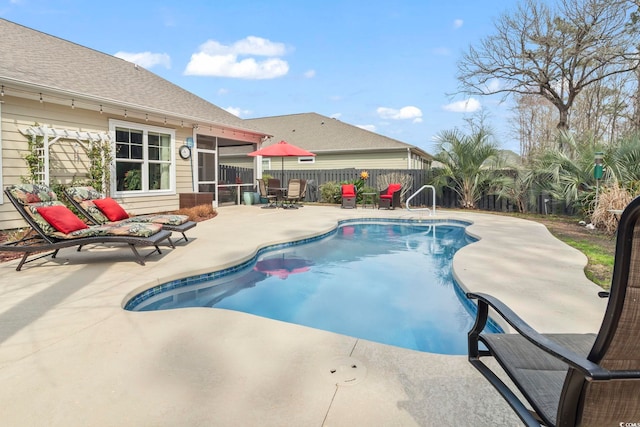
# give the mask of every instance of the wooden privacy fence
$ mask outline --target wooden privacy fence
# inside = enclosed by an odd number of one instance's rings
[[[282,178],[284,184],[293,178],[305,179],[308,185],[305,201],[314,202],[320,201],[320,188],[324,183],[331,182],[339,183],[359,179],[362,169],[297,170],[286,170],[275,169],[262,172],[276,178]],[[369,176],[364,186],[379,189],[378,182],[380,176],[395,173],[411,176],[412,180],[411,188],[405,195],[403,202],[423,186],[430,183],[433,176],[432,170],[414,169],[367,169]],[[533,197],[535,201],[529,208],[530,213],[572,215],[576,213],[571,207],[567,207],[563,201],[556,200],[548,194],[538,194]],[[495,195],[483,194],[477,205],[478,209],[491,211],[510,212],[517,211],[517,207],[509,200],[499,198]],[[254,170],[220,165],[220,183],[235,183],[236,179],[244,183],[252,183]],[[436,196],[436,206],[446,208],[455,208],[459,206],[457,194],[450,188],[444,186]],[[417,195],[411,202],[412,207],[432,207],[432,191],[424,190]],[[258,191],[254,186],[253,191]],[[246,187],[244,191],[250,191]]]

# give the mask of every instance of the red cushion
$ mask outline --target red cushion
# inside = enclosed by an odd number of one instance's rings
[[[93,200],[94,203],[110,221],[117,221],[129,218],[129,216],[123,208],[116,201],[111,198],[105,198],[103,199],[99,199]]]
[[[401,184],[389,184],[388,189],[386,194],[388,195],[392,195],[395,192],[401,189]]]
[[[63,233],[68,234],[74,231],[88,228],[88,226],[70,210],[66,206],[58,205],[53,206],[45,206],[37,207],[38,213],[52,226],[57,230]]]
[[[342,197],[355,197],[355,186],[352,184],[343,184],[342,187]]]

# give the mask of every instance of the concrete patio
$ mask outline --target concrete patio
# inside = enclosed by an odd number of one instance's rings
[[[137,313],[122,310],[127,299],[146,288],[178,278],[229,267],[254,256],[256,249],[264,245],[307,237],[333,229],[337,220],[354,217],[424,217],[420,212],[309,206],[296,210],[268,210],[253,206],[220,207],[218,217],[200,224],[188,233],[191,240],[149,258],[146,267],[134,263],[128,248],[63,249],[57,259],[37,260],[16,273],[17,260],[0,265],[0,421],[7,426],[452,426],[512,426],[521,424],[508,406],[464,357],[416,352],[236,312],[206,308]],[[597,297],[598,287],[584,277],[585,256],[557,240],[539,223],[496,215],[439,211],[437,217],[473,221],[467,232],[481,239],[458,252],[454,260],[454,275],[466,290],[488,292],[501,298],[534,327],[543,332],[597,332],[607,302]],[[358,366],[354,381],[338,385],[332,370],[349,371],[354,364]]]

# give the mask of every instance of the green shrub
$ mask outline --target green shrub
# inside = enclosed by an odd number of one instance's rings
[[[334,181],[330,181],[323,184],[319,187],[320,193],[320,201],[323,203],[333,203],[337,204],[341,202],[341,195],[340,184]]]

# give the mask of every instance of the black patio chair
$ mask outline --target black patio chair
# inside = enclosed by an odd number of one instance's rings
[[[477,321],[468,336],[470,363],[480,371],[505,399],[527,426],[617,426],[627,422],[637,423],[640,417],[640,308],[640,197],[633,200],[622,213],[617,236],[614,270],[607,308],[598,334],[539,334],[499,300],[486,294],[468,293],[467,297],[478,301]],[[488,318],[489,307],[505,320],[517,333],[501,334],[482,333]],[[494,357],[524,398],[525,402],[496,375],[494,371],[482,361],[483,357]],[[487,347],[481,349],[480,343]]]

